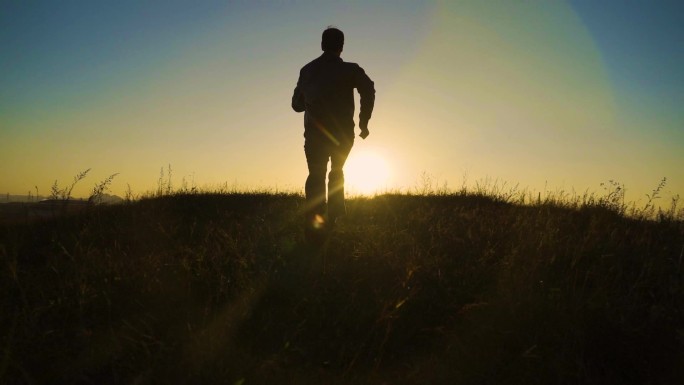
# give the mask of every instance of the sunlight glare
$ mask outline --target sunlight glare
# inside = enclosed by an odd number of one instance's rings
[[[388,164],[385,159],[376,152],[364,151],[357,153],[352,151],[344,167],[345,175],[345,183],[347,187],[347,191],[352,194],[370,195],[382,192],[388,185],[390,174],[390,169]]]

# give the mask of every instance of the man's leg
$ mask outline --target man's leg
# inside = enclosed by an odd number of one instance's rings
[[[322,215],[325,213],[326,203],[325,197],[326,193],[325,179],[327,170],[327,166],[329,155],[327,150],[323,144],[316,141],[307,139],[305,142],[305,152],[309,174],[307,178],[305,186],[306,204],[306,208],[305,212],[308,220],[312,219],[317,215]]]
[[[328,216],[330,221],[334,222],[339,217],[346,215],[346,210],[344,198],[344,176],[343,167],[345,163],[353,144],[353,140],[344,142],[334,148],[331,152],[331,170],[328,176]]]

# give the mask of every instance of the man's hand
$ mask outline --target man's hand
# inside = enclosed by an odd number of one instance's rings
[[[368,122],[360,122],[360,126],[361,132],[359,136],[363,139],[365,140],[368,136],[369,134],[368,126]]]

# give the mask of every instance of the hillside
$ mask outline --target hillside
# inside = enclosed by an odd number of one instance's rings
[[[301,196],[258,194],[168,196],[22,222],[0,224],[0,335],[4,352],[0,365],[0,383],[201,383],[242,384],[665,384],[684,383],[684,296],[683,283],[684,223],[669,218],[652,221],[627,218],[605,207],[566,208],[551,204],[520,206],[477,195],[414,196],[397,194],[350,200],[349,214],[322,245],[309,245],[303,241]]]

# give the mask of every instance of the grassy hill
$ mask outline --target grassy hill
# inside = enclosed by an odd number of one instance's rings
[[[0,225],[0,383],[98,383],[351,384],[684,384],[684,291],[683,281],[684,223],[671,217],[652,220],[628,218],[605,206],[567,207],[557,204],[516,205],[482,195],[461,194],[437,196],[390,195],[350,200],[348,216],[320,246],[303,242],[301,196],[269,194],[196,194],[160,197],[116,206],[93,207],[71,214]]]

